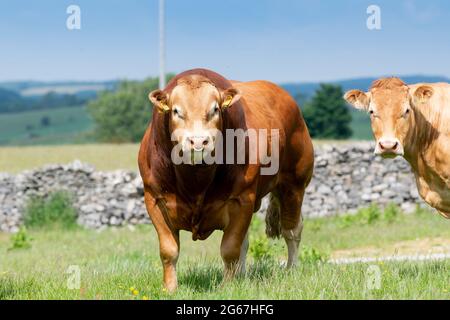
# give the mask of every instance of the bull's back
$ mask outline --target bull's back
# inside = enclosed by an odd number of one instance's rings
[[[298,105],[292,97],[285,90],[273,83],[266,81],[254,81],[250,82],[234,82],[232,85],[241,91],[244,102],[243,106],[246,119],[247,127],[250,128],[260,129],[264,128],[271,129],[279,129],[288,133],[294,129],[302,128],[306,127]]]

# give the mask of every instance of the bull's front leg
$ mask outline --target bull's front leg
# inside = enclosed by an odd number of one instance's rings
[[[156,202],[149,192],[145,192],[145,201],[148,212],[158,235],[159,243],[160,256],[163,268],[163,275],[164,287],[169,293],[173,293],[177,288],[177,281],[176,266],[179,254],[179,249],[180,245],[179,240],[179,230],[173,230],[167,225],[160,207],[156,203]]]
[[[163,276],[164,286],[169,293],[173,293],[177,288],[177,281],[176,266],[178,258],[179,252],[179,233],[158,232],[159,241],[160,245],[160,256],[163,268]]]
[[[224,233],[221,244],[221,254],[224,264],[224,282],[233,279],[236,275],[245,273],[245,260],[248,247],[248,235],[247,235],[253,212],[253,202],[251,205],[239,206],[239,209],[231,213],[230,214],[229,225],[224,229]]]

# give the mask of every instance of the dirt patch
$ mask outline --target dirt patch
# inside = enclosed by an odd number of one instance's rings
[[[421,239],[411,240],[398,242],[387,246],[382,247],[370,246],[358,248],[334,251],[331,255],[331,259],[336,259],[360,257],[376,257],[376,258],[388,256],[411,255],[447,254],[450,254],[450,239],[446,238],[425,238]]]

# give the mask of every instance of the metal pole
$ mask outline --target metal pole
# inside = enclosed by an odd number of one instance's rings
[[[165,73],[165,11],[165,0],[159,0],[159,34],[160,46],[159,51],[160,49],[159,56],[159,87],[161,90],[165,88],[166,84]]]

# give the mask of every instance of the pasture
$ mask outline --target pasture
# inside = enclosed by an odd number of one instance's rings
[[[95,166],[97,170],[103,171],[120,169],[137,170],[137,155],[140,144],[81,144],[78,145],[40,146],[28,146],[18,147],[10,146],[0,147],[0,172],[18,173],[18,172],[35,168],[54,163],[63,164],[71,162],[77,159]]]
[[[219,255],[220,232],[214,233],[207,241],[193,242],[188,233],[182,233],[181,253],[178,265],[179,290],[173,295],[167,294],[162,288],[157,236],[152,226],[146,225],[96,231],[82,229],[64,230],[53,228],[30,230],[31,247],[27,249],[8,250],[11,246],[10,235],[0,233],[0,299],[232,299],[450,299],[450,261],[394,262],[363,263],[338,265],[325,262],[330,258],[371,255],[442,252],[450,249],[450,231],[447,220],[429,212],[420,211],[410,215],[401,214],[393,220],[380,219],[372,223],[350,223],[344,218],[306,219],[298,268],[286,272],[279,264],[285,259],[286,250],[282,240],[266,241],[263,232],[263,224],[260,218],[255,216],[251,228],[247,276],[222,284],[222,265]],[[67,285],[71,274],[67,273],[69,267],[74,265],[80,268],[80,289],[69,289]],[[380,270],[380,287],[372,289],[367,285],[369,265],[373,265]]]
[[[62,107],[62,108],[21,112],[8,114],[0,114],[0,145],[23,145],[81,143],[89,140],[89,132],[92,128],[93,124],[84,107]]]
[[[9,250],[14,243],[12,234],[0,233],[0,299],[230,299],[450,299],[450,260],[338,264],[327,263],[329,259],[371,256],[409,255],[450,252],[450,233],[449,222],[438,215],[424,210],[419,210],[414,214],[384,215],[368,224],[364,210],[361,215],[362,219],[355,219],[348,216],[316,219],[305,219],[298,269],[287,271],[279,266],[286,257],[286,249],[283,240],[267,241],[264,232],[264,225],[260,218],[255,216],[250,233],[250,245],[247,276],[222,285],[222,264],[219,253],[221,232],[216,232],[205,242],[192,242],[189,233],[182,233],[181,252],[178,268],[179,289],[175,295],[168,295],[162,288],[162,268],[160,263],[157,236],[152,226],[146,225],[134,227],[110,228],[100,232],[78,228],[67,230],[55,227],[37,229],[29,228],[26,235],[32,239],[30,248]],[[100,170],[128,169],[136,170],[138,144],[115,145],[101,144],[83,145],[11,147],[0,147],[0,170],[14,173],[52,163],[65,163],[78,159],[94,164]],[[66,271],[72,265],[79,266],[81,273],[81,289],[70,290],[66,285],[70,275]],[[374,265],[381,271],[381,287],[373,290],[368,289],[368,267]],[[324,141],[314,141],[316,147]]]

